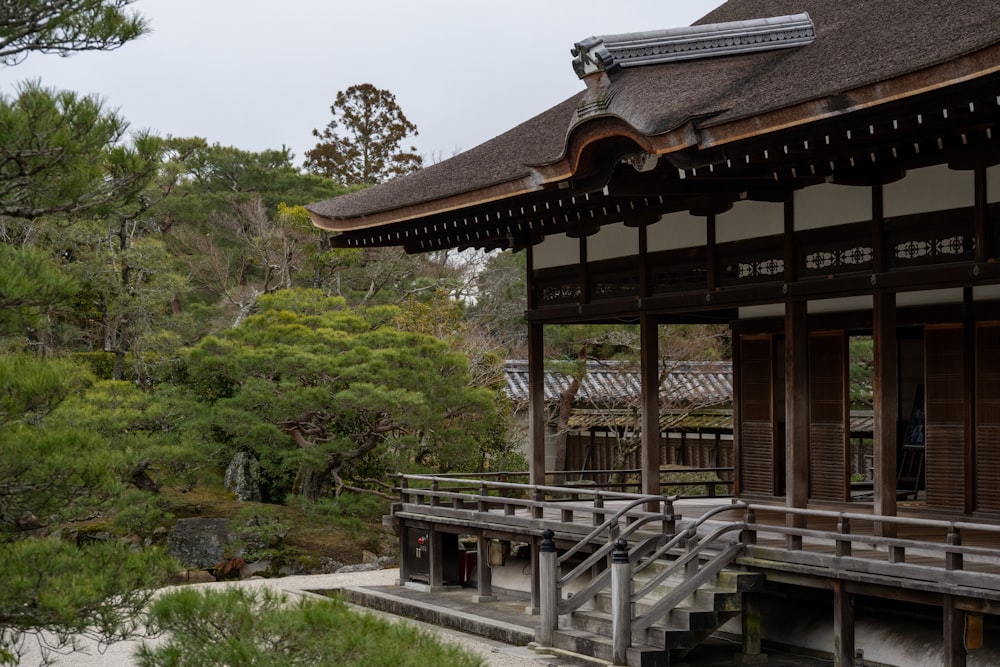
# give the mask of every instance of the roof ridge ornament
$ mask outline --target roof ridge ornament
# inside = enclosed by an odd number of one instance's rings
[[[575,44],[572,50],[574,70],[581,79],[592,73],[611,70],[618,67],[631,67],[794,47],[810,44],[815,40],[815,27],[808,13],[769,18],[700,25],[662,30],[590,37]]]

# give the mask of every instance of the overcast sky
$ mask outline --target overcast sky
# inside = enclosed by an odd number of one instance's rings
[[[136,128],[179,137],[200,136],[212,142],[253,151],[289,146],[301,166],[304,152],[317,143],[311,132],[331,121],[330,107],[338,91],[365,82],[394,93],[402,110],[420,132],[412,144],[431,162],[484,142],[582,90],[583,85],[572,70],[570,48],[588,36],[687,26],[720,4],[723,0],[506,0],[502,2],[477,0],[280,0],[140,0],[131,6],[148,18],[153,32],[117,51],[79,54],[68,58],[33,53],[22,65],[0,69],[0,93],[12,95],[19,80],[38,79],[47,87],[99,94],[109,108],[116,109]]]

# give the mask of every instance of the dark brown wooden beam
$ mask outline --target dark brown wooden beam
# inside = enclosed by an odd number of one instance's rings
[[[873,306],[873,349],[874,363],[873,380],[874,442],[873,446],[874,464],[874,513],[880,515],[895,516],[897,512],[897,460],[898,380],[898,346],[896,336],[896,309],[895,294],[882,290],[875,290]],[[877,535],[888,537],[895,535],[895,524],[876,524],[875,529]]]
[[[987,220],[988,216],[987,172],[985,167],[980,166],[974,170],[974,211],[975,247],[975,258],[977,262],[985,262],[988,256]]]
[[[833,585],[834,605],[833,633],[834,637],[834,667],[852,667],[855,663],[855,613],[854,594],[845,591],[844,582],[838,579]]]
[[[644,310],[640,316],[641,394],[641,423],[642,433],[640,459],[642,494],[660,495],[660,456],[659,391],[660,382],[659,368],[658,324],[655,316]],[[656,507],[649,510],[655,511]]]
[[[786,503],[788,507],[801,508],[807,507],[809,487],[809,394],[807,308],[805,301],[790,299],[785,302],[785,395]],[[802,517],[789,514],[789,525],[797,526],[802,523]],[[790,540],[801,542],[801,537],[794,537]]]
[[[545,424],[546,420],[544,390],[544,355],[543,324],[529,321],[527,342],[529,397],[528,413],[529,427],[528,437],[530,450],[529,470],[530,483],[534,485],[545,485]]]

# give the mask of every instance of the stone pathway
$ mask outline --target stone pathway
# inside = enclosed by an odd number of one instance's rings
[[[322,575],[294,576],[270,579],[252,579],[247,581],[199,583],[189,586],[204,587],[239,586],[254,589],[266,587],[293,595],[310,595],[309,590],[332,590],[349,586],[385,586],[395,584],[398,579],[398,568],[363,572]],[[482,657],[489,667],[571,667],[604,663],[585,662],[564,657],[540,654],[525,647],[516,647],[426,624],[416,623],[422,627],[432,631],[445,641],[458,644]],[[102,649],[92,642],[82,642],[81,651],[57,657],[56,667],[135,667],[134,653],[140,644],[139,640],[117,643]],[[41,653],[35,646],[24,656],[20,664],[25,667],[41,664]]]

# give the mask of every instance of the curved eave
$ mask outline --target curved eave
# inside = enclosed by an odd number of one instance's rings
[[[637,129],[625,119],[613,114],[601,114],[579,120],[567,133],[562,157],[547,164],[526,165],[528,176],[424,202],[353,217],[329,217],[310,211],[311,218],[318,227],[343,234],[369,235],[374,228],[391,228],[434,217],[454,216],[456,212],[469,211],[547,191],[558,192],[562,195],[596,193],[604,187],[613,168],[624,158],[637,153],[664,157],[679,169],[716,162],[727,147],[795,128],[823,122],[840,116],[897,102],[1000,72],[1000,45],[992,45],[968,55],[900,76],[755,115],[716,122],[713,114],[691,119],[672,129],[658,134],[647,134]]]
[[[464,192],[451,196],[398,208],[373,212],[362,216],[340,217],[324,216],[307,208],[311,220],[317,227],[329,231],[343,233],[367,230],[379,226],[402,223],[423,218],[432,215],[443,214],[472,207],[479,206],[533,192],[541,189],[533,175],[523,178],[493,185],[473,191]]]

